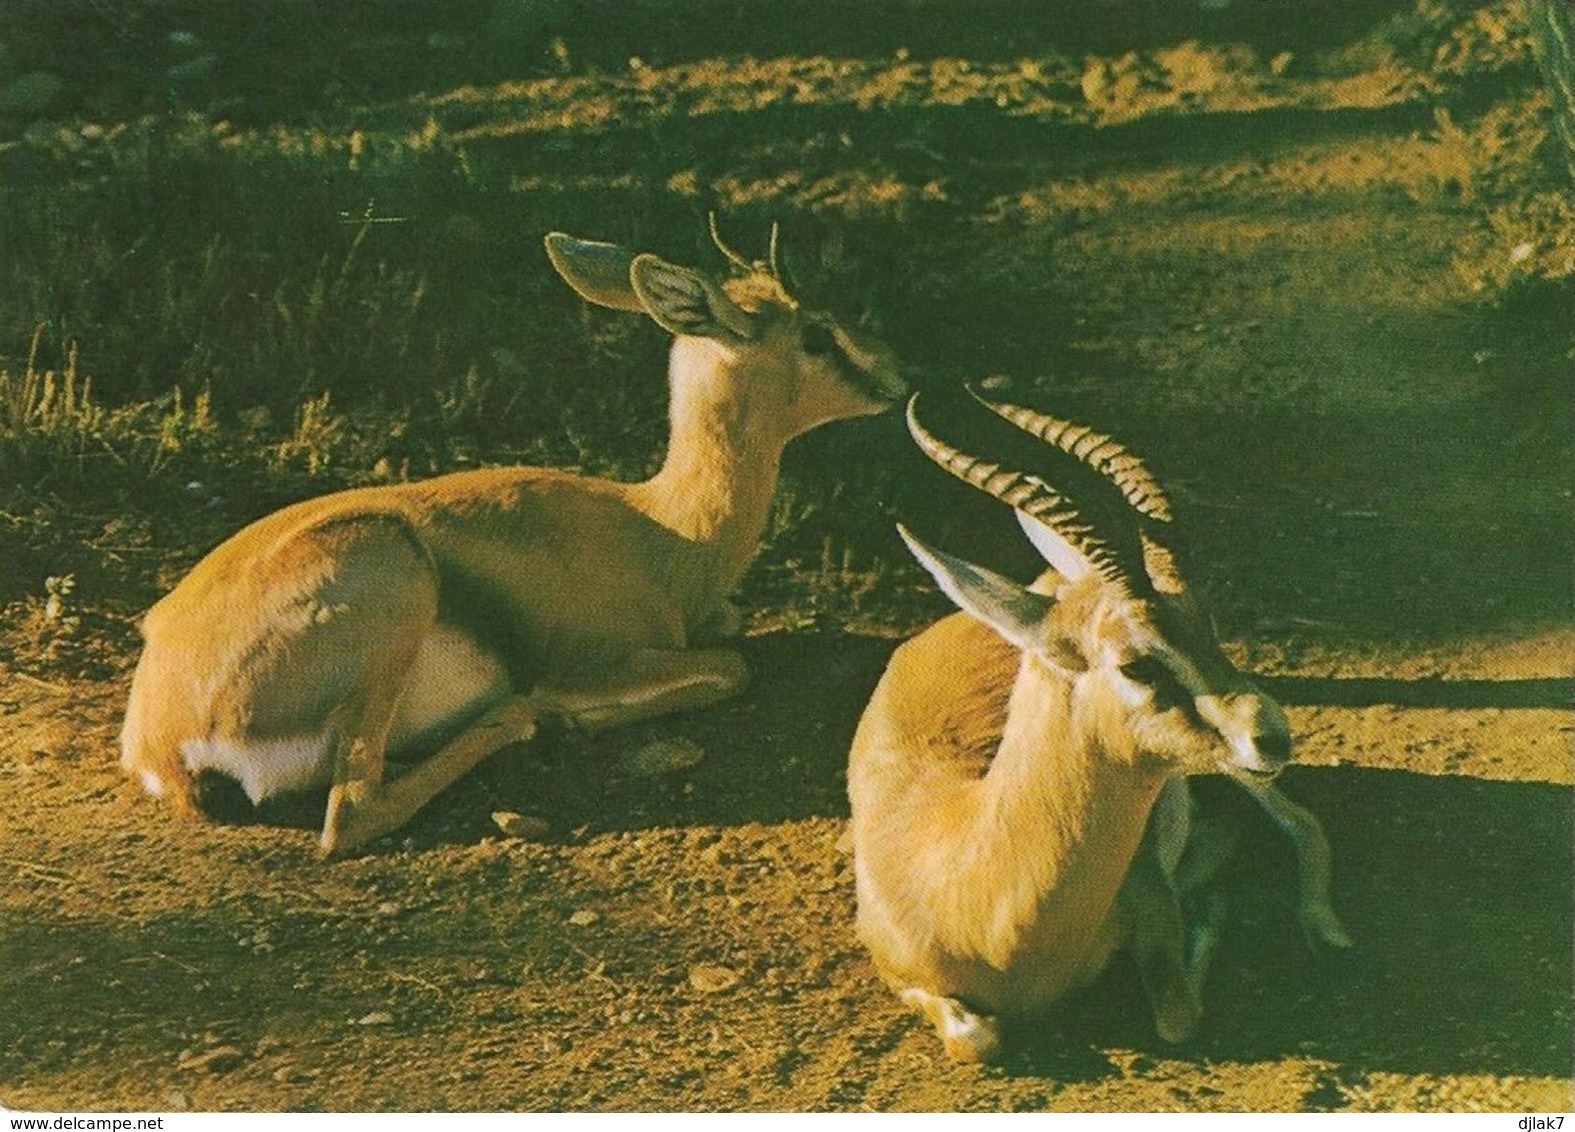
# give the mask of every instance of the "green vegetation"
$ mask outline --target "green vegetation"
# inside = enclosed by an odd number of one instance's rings
[[[9,98],[0,156],[0,601],[39,609],[46,577],[75,575],[80,603],[127,620],[225,532],[291,497],[498,461],[545,462],[630,478],[654,465],[664,430],[662,334],[636,319],[586,310],[548,271],[538,241],[550,228],[620,240],[714,267],[702,217],[718,209],[733,242],[748,247],[777,218],[807,298],[870,314],[931,382],[1005,372],[1071,410],[1098,415],[1186,476],[1217,484],[1235,473],[1186,455],[1167,422],[1209,404],[1260,415],[1265,381],[1285,414],[1329,410],[1283,343],[1189,346],[1192,324],[1269,323],[1303,287],[1340,286],[1359,258],[1448,259],[1433,295],[1379,296],[1410,320],[1419,301],[1466,322],[1488,356],[1508,352],[1531,405],[1568,393],[1558,321],[1575,267],[1575,222],[1522,3],[1345,4],[1319,21],[1162,4],[1057,22],[1002,14],[948,43],[924,4],[812,20],[754,44],[718,5],[703,33],[680,35],[672,4],[644,3],[615,31],[582,23],[499,29],[479,4],[428,17],[360,9],[331,26],[178,2],[123,6],[118,24],[86,7],[22,6],[0,32]],[[828,430],[794,452],[770,547],[749,594],[766,621],[912,620],[889,601],[912,590],[888,530],[915,467],[892,420]],[[1275,262],[1313,242],[1348,261],[1276,283]],[[1261,604],[1327,615],[1307,585],[1263,591]],[[1231,513],[1203,513],[1204,539],[1221,544]],[[1380,377],[1350,404],[1392,393]]]

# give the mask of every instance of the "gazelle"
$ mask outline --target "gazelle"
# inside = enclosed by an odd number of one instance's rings
[[[530,466],[453,473],[426,481],[349,490],[299,503],[255,521],[215,549],[148,613],[122,735],[123,768],[188,812],[198,809],[197,775],[212,770],[236,780],[254,803],[281,793],[331,786],[321,847],[342,853],[400,826],[429,800],[496,749],[531,737],[544,717],[594,729],[721,701],[746,683],[745,665],[731,649],[697,646],[737,620],[727,598],[758,548],[786,443],[825,421],[879,412],[905,393],[894,355],[883,343],[798,306],[776,272],[774,229],[770,262],[752,264],[716,240],[736,270],[722,283],[657,257],[554,233],[545,238],[552,266],[583,298],[603,306],[645,313],[670,333],[670,438],[664,463],[649,481],[627,484]],[[384,781],[386,752],[438,749],[401,778]]]
[[[1222,771],[1244,785],[1293,839],[1301,872],[1300,916],[1311,939],[1340,947],[1350,943],[1329,901],[1330,851],[1318,820],[1270,784],[1293,751],[1285,713],[1231,665],[1179,569],[1168,500],[1145,466],[1109,437],[1036,411],[984,400],[1000,416],[1044,440],[1060,471],[1042,478],[967,454],[924,428],[915,413],[917,394],[907,410],[910,433],[931,460],[1015,509],[1020,524],[1052,568],[1029,587],[935,549],[899,528],[911,551],[960,610],[898,648],[872,697],[854,737],[849,772],[859,931],[884,979],[934,1023],[951,1057],[991,1061],[1001,1054],[1001,1017],[1037,1015],[1064,994],[1092,980],[1123,944],[1134,952],[1159,1032],[1166,1041],[1184,1040],[1201,1018],[1201,987],[1218,929],[1219,900],[1201,888],[1232,848],[1224,827],[1194,820],[1185,775]]]

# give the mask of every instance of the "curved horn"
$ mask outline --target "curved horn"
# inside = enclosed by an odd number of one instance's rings
[[[734,267],[746,273],[752,272],[756,265],[729,247],[721,237],[717,215],[714,211],[707,214],[711,238],[718,249]]]
[[[1179,594],[1187,588],[1179,570],[1174,549],[1140,531],[1144,570],[1155,590],[1160,593]]]
[[[1161,538],[1161,526],[1168,532],[1173,517],[1166,493],[1141,460],[1113,438],[1083,425],[1011,403],[991,401],[970,385],[967,390],[974,399],[1008,422],[1071,455],[1106,477],[1140,516],[1152,523],[1140,523],[1140,540],[1144,572],[1155,591],[1176,595],[1187,588],[1178,566],[1176,549]]]
[[[779,282],[782,282],[782,277],[779,267],[779,224],[773,220],[769,233],[767,266],[771,276]]]
[[[908,403],[906,416],[909,433],[926,456],[958,478],[1052,528],[1107,581],[1124,587],[1144,575],[1121,560],[1126,556],[1110,542],[1100,536],[1093,524],[1087,521],[1073,501],[1039,477],[975,457],[939,439],[918,421],[915,409],[919,396],[916,392]]]
[[[1147,518],[1160,522],[1170,522],[1172,515],[1165,492],[1140,459],[1111,437],[1085,426],[1018,405],[989,400],[970,385],[967,390],[974,399],[1010,423],[1076,457],[1111,480],[1135,510]]]

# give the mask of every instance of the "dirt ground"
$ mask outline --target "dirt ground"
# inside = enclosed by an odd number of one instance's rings
[[[1113,66],[1064,96],[1094,106],[1083,125],[1031,111],[1002,124],[1003,152],[986,154],[970,117],[878,108],[889,181],[779,172],[820,158],[783,140],[737,159],[786,194],[950,194],[973,226],[945,246],[945,277],[887,326],[903,357],[968,376],[1008,372],[1042,402],[1103,423],[1144,453],[1175,492],[1232,651],[1287,707],[1300,751],[1284,788],[1323,818],[1336,853],[1335,903],[1356,942],[1349,954],[1313,954],[1299,934],[1287,845],[1228,783],[1199,783],[1206,805],[1235,813],[1243,841],[1224,877],[1229,911],[1197,1037],[1174,1048],[1155,1037],[1134,972],[1124,961],[1042,1023],[1019,1028],[1004,1067],[950,1065],[929,1029],[882,987],[853,935],[844,762],[860,709],[896,642],[945,608],[909,574],[885,572],[864,583],[778,555],[745,584],[751,689],[716,709],[589,738],[564,735],[500,753],[396,834],[349,861],[317,859],[312,801],[276,823],[227,826],[176,821],[119,775],[116,736],[136,644],[117,608],[81,596],[83,619],[109,625],[84,656],[29,649],[23,627],[9,626],[0,671],[0,1093],[9,1108],[57,1110],[1563,1110],[1571,1107],[1575,640],[1571,614],[1575,465],[1567,291],[1516,305],[1482,301],[1461,254],[1516,255],[1485,240],[1466,185],[1488,159],[1448,133],[1427,102],[1378,66],[1350,67],[1339,92],[1211,55],[1212,76],[1189,98],[1176,92],[1204,63],[1174,56],[1154,81]],[[581,124],[518,124],[570,108],[548,79],[542,87],[476,87],[385,111],[415,117],[464,112],[474,151],[506,163],[524,142],[553,139],[534,168],[593,179],[619,135],[565,155]],[[924,522],[959,549],[991,540],[926,500],[943,489],[919,465],[880,507]],[[1535,94],[1473,90],[1469,120]],[[652,769],[652,753],[679,741],[699,748],[696,764]],[[713,166],[713,190],[742,203],[757,184]],[[496,812],[543,818],[539,839],[504,835]],[[854,434],[896,445],[901,423],[887,417]],[[788,460],[806,462],[859,450],[809,443]],[[167,572],[202,546],[154,547]],[[803,127],[834,149],[842,118]]]

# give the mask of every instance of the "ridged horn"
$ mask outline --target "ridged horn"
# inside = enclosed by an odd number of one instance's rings
[[[1172,517],[1169,501],[1163,489],[1139,458],[1107,434],[1100,433],[1086,426],[1018,405],[990,400],[969,385],[969,393],[977,401],[1008,422],[1074,456],[1110,479],[1139,514],[1158,522],[1170,522]]]
[[[959,479],[1049,526],[1078,552],[1106,581],[1125,586],[1133,581],[1133,571],[1123,567],[1118,553],[1083,516],[1075,503],[1043,479],[972,455],[943,441],[928,430],[917,418],[916,407],[919,396],[916,392],[908,401],[906,416],[909,433],[926,456]]]
[[[1171,594],[1180,594],[1187,588],[1178,566],[1174,549],[1140,531],[1144,570],[1155,590],[1160,593]]]
[[[716,213],[711,211],[708,215],[709,231],[714,244],[729,262],[737,269],[747,274],[755,271],[755,264],[731,248],[722,238]]]

